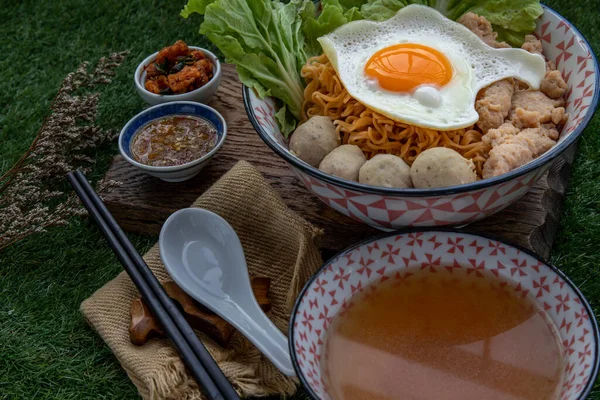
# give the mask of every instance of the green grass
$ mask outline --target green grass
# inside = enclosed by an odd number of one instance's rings
[[[84,321],[78,310],[80,302],[117,274],[121,269],[94,227],[86,221],[75,218],[71,224],[25,240],[0,253],[0,399],[123,399],[136,397],[136,390],[108,349]],[[135,92],[131,78],[136,65],[144,56],[180,38],[191,44],[206,46],[206,42],[197,32],[199,19],[184,20],[177,15],[186,0],[108,0],[94,1],[62,0],[58,1],[1,1],[3,22],[0,29],[0,175],[14,163],[28,147],[47,113],[52,99],[66,74],[74,70],[82,60],[94,61],[112,52],[127,50],[131,51],[111,85],[103,88],[99,120],[103,127],[119,130],[144,105]],[[587,129],[581,142],[552,260],[566,272],[581,289],[594,308],[596,316],[600,315],[600,177],[600,116],[596,116]],[[600,53],[600,30],[596,22],[600,16],[600,0],[565,2],[554,0],[546,2],[576,25],[592,44],[596,53]],[[98,149],[94,175],[98,177],[105,172],[111,157],[118,151],[113,142]],[[130,235],[140,252],[150,247],[155,238]],[[600,400],[600,381],[590,399]]]

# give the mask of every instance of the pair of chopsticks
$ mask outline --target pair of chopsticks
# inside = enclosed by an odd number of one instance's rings
[[[102,232],[111,247],[153,314],[163,326],[168,336],[187,367],[199,385],[203,393],[211,400],[224,400],[239,399],[237,394],[205,347],[198,338],[179,310],[174,304],[145,262],[133,246],[87,180],[84,174],[80,170],[67,174],[68,180],[85,207]]]

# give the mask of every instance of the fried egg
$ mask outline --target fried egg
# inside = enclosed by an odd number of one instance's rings
[[[399,10],[395,16],[383,22],[361,20],[346,24],[329,34],[318,39],[324,51],[349,94],[364,105],[394,120],[414,125],[441,130],[449,130],[469,127],[480,119],[474,105],[479,90],[501,79],[513,77],[525,82],[537,90],[545,74],[545,62],[542,56],[519,49],[506,48],[498,49],[488,46],[477,36],[464,26],[447,18],[432,8],[419,5],[410,5]]]

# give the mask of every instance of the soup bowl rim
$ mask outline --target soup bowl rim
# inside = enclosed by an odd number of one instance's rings
[[[287,151],[283,150],[279,144],[262,127],[251,104],[250,93],[252,89],[244,84],[242,89],[244,105],[248,118],[258,135],[275,153],[286,161],[291,166],[317,179],[355,192],[367,194],[384,195],[394,197],[420,197],[425,198],[472,192],[478,190],[487,189],[522,176],[533,171],[548,165],[570,147],[582,134],[596,112],[600,99],[600,66],[592,47],[587,39],[571,22],[556,11],[546,5],[542,5],[544,12],[549,12],[566,23],[574,33],[576,37],[581,39],[585,46],[589,50],[594,68],[596,72],[594,83],[595,90],[590,106],[585,116],[570,134],[541,156],[524,165],[504,174],[470,183],[447,187],[423,189],[411,188],[391,188],[369,185],[347,180],[325,173],[301,160]]]
[[[593,329],[595,348],[594,360],[590,375],[585,387],[578,398],[572,400],[584,400],[589,395],[600,372],[600,330],[593,309],[579,288],[557,267],[548,261],[544,260],[532,251],[522,246],[505,240],[491,234],[475,232],[468,229],[460,229],[449,227],[412,227],[384,233],[367,238],[352,245],[337,253],[324,263],[307,281],[297,297],[290,316],[288,331],[288,342],[290,355],[295,372],[302,385],[312,399],[317,400],[322,400],[314,391],[300,368],[294,342],[294,323],[297,317],[298,310],[307,291],[328,266],[345,255],[367,244],[379,241],[393,236],[427,232],[427,233],[458,234],[474,236],[498,242],[518,250],[540,262],[549,268],[567,283],[580,300],[590,318]]]

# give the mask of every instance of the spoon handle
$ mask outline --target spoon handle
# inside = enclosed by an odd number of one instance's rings
[[[231,308],[221,315],[255,345],[281,372],[287,376],[294,376],[296,375],[291,361],[287,338],[272,322],[258,306],[254,307],[248,304],[243,309],[236,304],[231,304]]]

